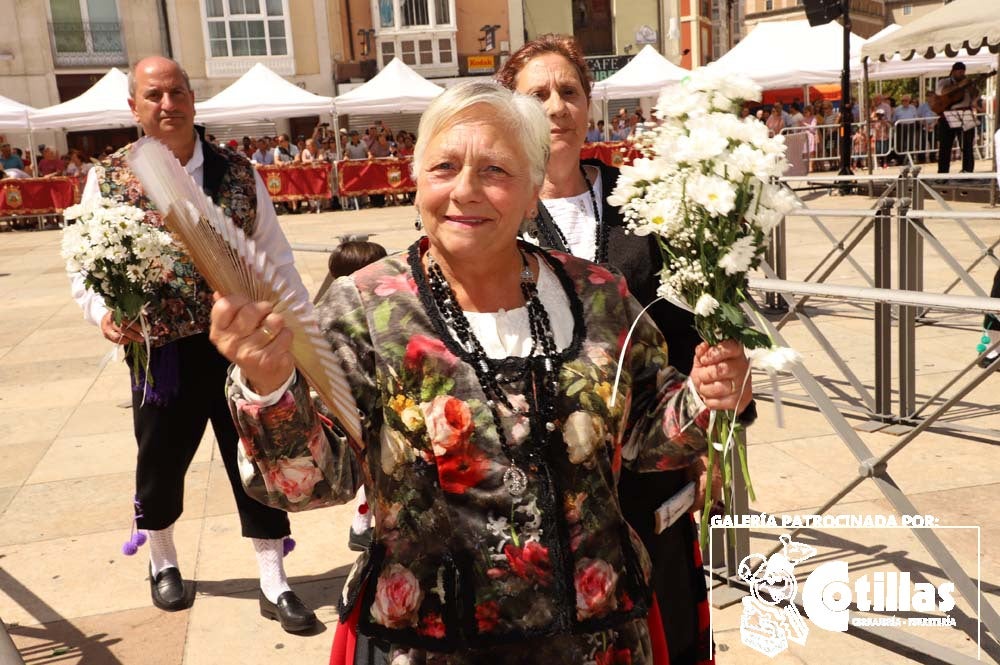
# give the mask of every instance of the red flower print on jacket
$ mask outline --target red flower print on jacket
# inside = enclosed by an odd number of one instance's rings
[[[536,581],[543,586],[550,584],[551,568],[548,549],[536,541],[528,541],[522,548],[512,544],[505,545],[504,550],[509,565],[512,572],[523,579]]]
[[[392,295],[398,292],[404,292],[417,293],[417,288],[416,283],[412,276],[404,273],[395,275],[378,277],[378,282],[374,289],[374,293],[380,297],[384,297]]]
[[[435,454],[440,456],[455,452],[464,447],[468,441],[474,426],[471,410],[466,402],[451,396],[438,396],[431,401],[420,405],[429,439]]]
[[[492,463],[482,451],[471,445],[437,457],[436,462],[440,485],[445,492],[456,494],[464,494],[469,488],[477,486],[487,475]]]
[[[404,353],[403,364],[409,371],[417,371],[421,369],[427,360],[440,361],[442,368],[452,368],[458,359],[449,351],[441,340],[432,338],[422,335],[415,335],[409,339]]]
[[[417,610],[422,600],[423,595],[417,579],[411,571],[401,564],[393,564],[380,575],[377,583],[375,597],[371,609],[372,618],[375,622],[390,628],[405,628],[417,625]]]
[[[496,627],[499,620],[499,604],[495,599],[478,604],[475,610],[475,615],[479,632],[484,633],[492,632]]]
[[[584,620],[594,617],[600,617],[617,608],[615,593],[618,576],[610,564],[602,559],[582,559],[577,563],[575,577],[577,616],[579,620]]]
[[[629,648],[617,649],[611,647],[606,650],[595,654],[595,665],[632,665],[632,659],[631,652]]]

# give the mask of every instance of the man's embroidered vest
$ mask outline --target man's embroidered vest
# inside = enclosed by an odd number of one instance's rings
[[[148,318],[153,346],[158,347],[178,339],[208,331],[212,301],[212,290],[187,256],[183,255],[149,304]],[[204,181],[203,188],[217,206],[251,237],[255,231],[257,206],[255,180],[253,168],[246,158],[233,151],[202,142],[204,157]],[[99,178],[101,195],[146,210],[145,222],[156,227],[163,227],[161,215],[150,200],[146,197],[138,180],[128,168],[126,159],[130,146],[126,146],[109,157],[103,165]]]

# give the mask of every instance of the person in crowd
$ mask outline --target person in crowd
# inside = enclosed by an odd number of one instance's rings
[[[349,141],[345,149],[345,153],[348,159],[367,159],[369,156],[367,147],[360,139],[358,132],[355,130],[351,130],[349,137]]]
[[[210,342],[207,333],[212,302],[211,289],[187,258],[174,270],[187,277],[166,283],[148,309],[150,363],[156,384],[141,379],[132,392],[133,419],[138,448],[135,497],[135,524],[147,534],[150,547],[149,580],[152,603],[163,611],[187,609],[194,597],[184,586],[173,536],[173,526],[183,512],[184,478],[207,425],[211,423],[240,518],[243,537],[251,539],[260,571],[259,605],[262,616],[278,621],[287,632],[309,631],[315,624],[315,615],[289,587],[282,561],[285,538],[290,534],[288,514],[254,501],[242,489],[237,458],[237,433],[226,405],[223,385],[227,363]],[[277,222],[266,187],[249,162],[240,155],[199,137],[194,126],[194,95],[187,75],[177,62],[156,55],[138,61],[130,75],[128,103],[144,134],[163,142],[197,183],[256,243],[284,275],[288,289],[309,297],[293,268],[293,254]],[[89,172],[83,200],[109,197],[146,210],[146,223],[159,227],[163,223],[127,165],[128,145]],[[115,344],[144,341],[138,322],[118,324],[100,296],[87,289],[81,274],[72,278],[72,292],[89,322],[99,326],[105,338]]]
[[[890,160],[889,149],[892,127],[887,118],[887,114],[882,107],[876,108],[872,122],[872,134],[874,138],[875,146],[875,156],[879,166],[886,167]]]
[[[601,131],[595,126],[595,122],[592,119],[588,121],[588,128],[585,140],[588,143],[598,142],[602,141]]]
[[[89,160],[84,159],[83,154],[79,149],[71,149],[69,153],[69,158],[64,173],[68,176],[85,176],[93,166]]]
[[[868,152],[868,136],[864,125],[858,124],[852,137],[852,162],[855,168],[863,168],[867,162]]]
[[[814,114],[812,105],[807,105],[803,108],[801,126],[805,131],[807,136],[806,147],[805,145],[807,163],[811,171],[815,163],[817,148],[817,132],[818,120]]]
[[[22,158],[13,152],[10,143],[3,143],[0,147],[0,166],[4,169],[14,169],[25,170],[25,164]]]
[[[935,142],[938,118],[931,106],[935,96],[933,89],[926,92],[926,101],[917,107],[917,117],[919,118],[917,139],[919,143],[918,161],[922,163],[936,159]]]
[[[62,175],[65,169],[66,164],[63,160],[59,158],[58,154],[54,148],[47,145],[42,153],[42,158],[38,163],[37,175],[41,177]]]
[[[403,138],[399,143],[397,150],[398,156],[403,157],[412,156],[414,151],[414,138],[410,133],[406,132]]]
[[[269,145],[269,141],[267,137],[258,139],[255,152],[251,155],[251,160],[257,164],[264,165],[270,165],[274,163],[274,155]]]
[[[362,440],[346,442],[328,428],[330,412],[318,413],[288,351],[294,335],[268,304],[220,297],[213,308],[212,340],[234,364],[227,389],[248,462],[245,487],[252,496],[290,510],[351,500],[363,477],[375,521],[371,553],[360,558],[347,584],[330,663],[413,662],[520,664],[606,662],[610,659],[646,665],[665,654],[659,619],[648,620],[648,558],[621,515],[616,494],[619,472],[685,467],[705,449],[709,409],[743,410],[751,399],[750,390],[737,388],[749,367],[739,344],[700,347],[688,379],[668,364],[665,341],[619,275],[582,259],[517,241],[522,221],[535,213],[549,147],[549,123],[537,101],[476,80],[447,88],[423,113],[414,160],[418,210],[426,232],[406,253],[385,258],[334,284],[318,305],[319,321],[349,383],[358,409],[342,414]],[[293,466],[300,481],[271,491],[264,478]],[[614,380],[616,360],[623,351],[621,392],[601,398],[601,386]],[[627,349],[621,336],[638,316],[638,324]],[[593,388],[570,389],[582,375]]]
[[[900,98],[900,103],[894,109],[892,119],[895,129],[896,153],[899,161],[905,159],[904,154],[916,158],[918,150],[918,109],[912,102],[911,94],[903,93]]]
[[[295,161],[302,161],[302,153],[306,146],[306,140],[304,135],[299,135],[296,141],[292,146],[292,151],[293,157]]]
[[[802,106],[799,102],[794,102],[791,107],[791,112],[786,123],[786,126],[796,128],[802,126],[804,117],[803,113]]]
[[[781,104],[777,103],[772,106],[772,108],[766,122],[770,137],[771,136],[779,135],[786,125],[783,116],[783,109]]]
[[[382,130],[377,130],[377,137],[375,141],[368,150],[368,159],[385,158],[392,157],[392,150],[388,142],[387,133],[384,129]],[[378,207],[383,207],[386,203],[386,194],[372,194],[368,197],[372,204]]]
[[[974,112],[973,106],[976,95],[966,80],[966,65],[957,61],[952,67],[950,75],[938,81],[935,91],[937,96],[956,94],[957,99],[942,113],[937,124],[937,133],[939,142],[938,163],[938,174],[949,174],[953,147],[956,137],[960,140],[963,173],[970,173],[974,171],[974,155],[975,123],[967,121]]]
[[[739,113],[739,117],[741,120],[750,117],[751,113],[750,114],[750,109],[748,105],[744,104],[740,109]]]
[[[316,142],[311,137],[304,142],[303,148],[300,154],[300,161],[304,163],[310,163],[323,160],[322,154],[317,147]]]
[[[272,149],[273,164],[278,165],[286,164],[294,161],[294,154],[292,153],[290,141],[287,134],[281,134],[277,137],[276,146]]]
[[[579,44],[570,37],[547,34],[527,43],[512,56],[496,76],[506,87],[540,98],[547,113],[551,134],[551,152],[534,221],[526,224],[526,235],[541,245],[621,269],[631,293],[643,307],[657,299],[658,275],[664,266],[655,238],[627,233],[621,211],[606,202],[618,179],[618,171],[598,160],[580,162],[579,158],[589,111],[591,78]],[[699,617],[699,604],[705,601],[706,590],[700,564],[695,555],[697,548],[692,516],[687,515],[658,534],[654,526],[656,508],[682,490],[689,480],[700,480],[702,460],[692,459],[692,464],[661,473],[637,473],[635,469],[623,469],[620,485],[620,503],[627,521],[636,529],[653,559],[652,586],[657,596],[672,663],[695,663],[708,657],[708,624]],[[700,343],[692,315],[662,300],[651,306],[648,314],[666,340],[672,364],[683,373],[690,372]]]

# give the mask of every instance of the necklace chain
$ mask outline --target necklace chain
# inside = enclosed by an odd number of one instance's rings
[[[501,404],[515,416],[526,415],[524,411],[513,406],[500,384],[506,378],[492,363],[469,324],[443,271],[432,255],[427,253],[427,279],[435,305],[450,329],[454,331],[458,342],[472,357],[471,364],[490,408],[499,443],[510,464],[503,477],[503,482],[513,496],[521,495],[527,487],[527,474],[517,466],[514,452],[509,445],[499,412]],[[526,257],[521,251],[522,271],[520,277],[520,287],[527,309],[531,342],[526,398],[529,406],[532,434],[543,429],[550,433],[554,430],[554,398],[558,391],[558,376],[555,360],[557,353],[550,319],[538,296],[537,286]],[[529,462],[538,463],[538,451],[533,449],[526,453]]]

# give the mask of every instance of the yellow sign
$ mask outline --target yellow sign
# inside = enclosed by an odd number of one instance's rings
[[[6,199],[6,203],[9,208],[15,209],[20,208],[23,202],[21,191],[19,187],[15,186],[9,186],[6,190],[5,195]]]
[[[279,195],[282,189],[282,181],[280,173],[270,173],[266,183],[266,187],[271,195]]]
[[[467,69],[469,74],[482,73],[493,73],[495,70],[495,55],[472,55],[467,57]]]

